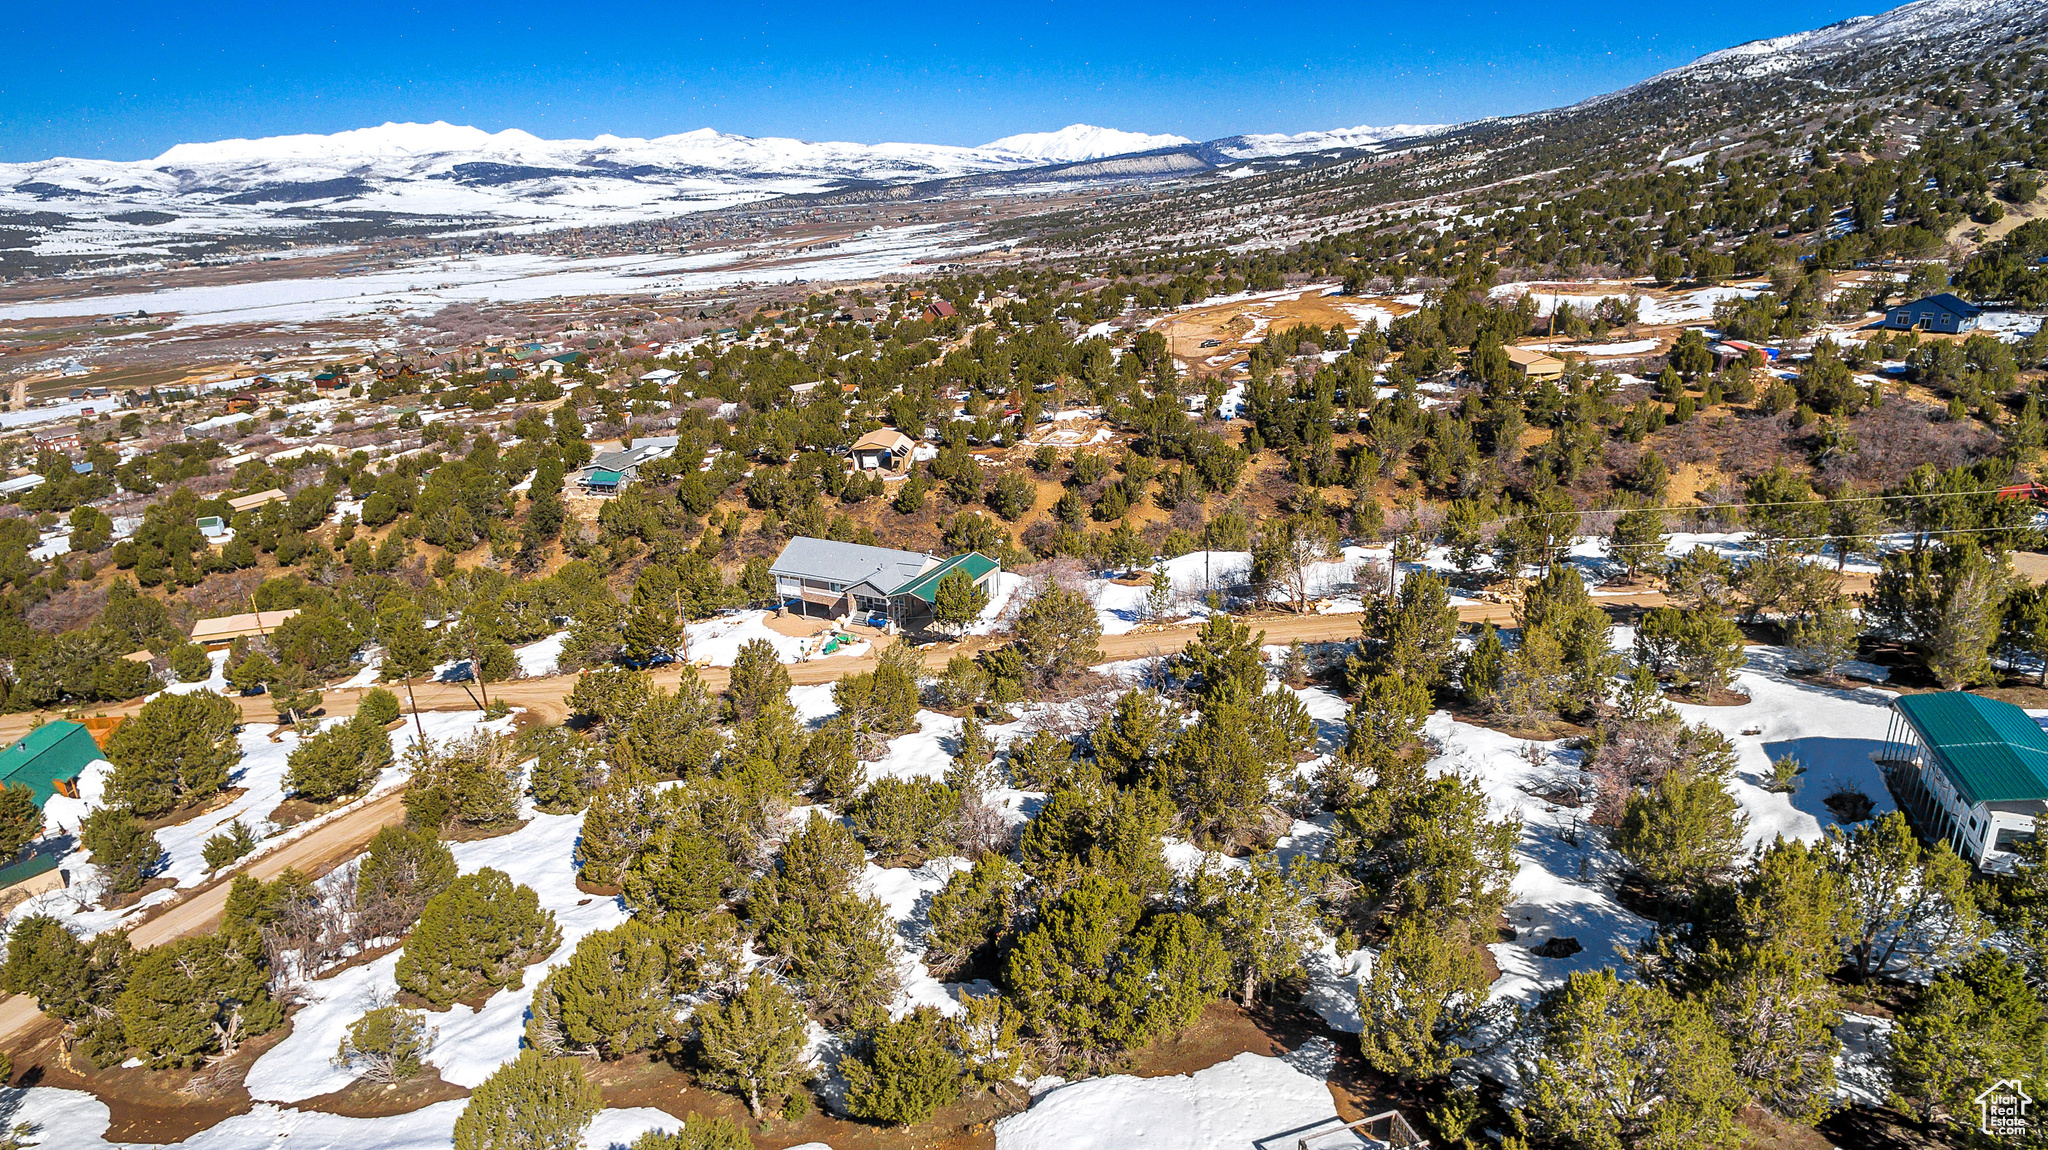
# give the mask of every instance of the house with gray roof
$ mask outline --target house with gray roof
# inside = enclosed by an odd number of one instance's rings
[[[797,612],[834,617],[852,614],[884,618],[903,629],[920,629],[931,626],[938,581],[956,569],[991,593],[1001,568],[996,561],[975,551],[943,560],[929,554],[798,536],[787,544],[770,568],[778,599]]]
[[[578,485],[585,494],[613,495],[637,479],[639,470],[644,464],[673,455],[678,443],[678,436],[649,437],[634,441],[630,447],[597,455],[578,475]]]

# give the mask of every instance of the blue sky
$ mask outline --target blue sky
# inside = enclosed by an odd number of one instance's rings
[[[1249,131],[1298,131],[1364,124],[1448,122],[1555,106],[1618,87],[1722,46],[1832,23],[1885,5],[1784,0],[1500,4],[1445,0],[1369,5],[1314,0],[1051,3],[612,3],[229,3],[111,0],[63,4],[25,0],[8,13],[20,50],[0,77],[0,162],[67,156],[147,158],[178,142],[355,128],[396,120],[445,120],[495,130],[516,126],[546,137],[651,136],[708,126],[742,134],[966,144],[1078,122],[1203,139]]]

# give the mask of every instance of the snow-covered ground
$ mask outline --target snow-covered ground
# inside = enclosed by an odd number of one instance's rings
[[[262,1103],[173,1145],[191,1150],[435,1150],[445,1150],[452,1142],[454,1125],[467,1102],[459,1099],[431,1105],[409,1113],[377,1118],[353,1118]],[[9,1123],[26,1122],[34,1128],[31,1145],[57,1150],[119,1150],[135,1143],[111,1143],[104,1137],[111,1120],[107,1106],[89,1093],[35,1086],[26,1090],[0,1091],[0,1104]],[[657,1108],[640,1107],[602,1110],[588,1130],[584,1144],[590,1150],[624,1150],[645,1131],[682,1131],[685,1121]]]
[[[1029,1110],[996,1123],[997,1150],[1129,1150],[1133,1147],[1170,1147],[1174,1150],[1245,1150],[1256,1147],[1293,1147],[1299,1139],[1310,1138],[1317,1149],[1366,1145],[1364,1140],[1344,1130],[1323,1075],[1328,1067],[1312,1044],[1285,1059],[1246,1053],[1192,1074],[1153,1078],[1116,1075],[1056,1086],[1037,1097]]]

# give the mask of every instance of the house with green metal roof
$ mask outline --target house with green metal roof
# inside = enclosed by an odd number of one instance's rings
[[[1962,691],[1900,696],[1894,703],[1884,746],[1874,755],[1899,806],[1928,841],[1947,842],[1964,858],[1981,867],[1997,867],[2008,860],[2015,843],[2033,834],[2036,818],[2048,813],[2048,734],[2034,718],[2015,705]]]
[[[39,807],[55,793],[77,798],[77,781],[87,767],[104,756],[93,736],[83,725],[68,721],[52,721],[32,730],[0,753],[0,785],[27,785],[34,793]]]

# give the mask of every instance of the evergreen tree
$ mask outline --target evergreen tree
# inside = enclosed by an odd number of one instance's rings
[[[633,666],[645,666],[671,657],[681,641],[682,625],[677,613],[681,592],[675,573],[667,566],[651,564],[642,570],[635,582],[629,600],[622,655]]]
[[[934,593],[934,622],[940,627],[957,634],[975,621],[988,606],[990,599],[988,591],[969,577],[965,571],[957,569],[940,578]]]
[[[1363,803],[1339,814],[1337,860],[1359,883],[1356,897],[1367,921],[1376,922],[1391,914],[1420,917],[1427,928],[1447,934],[1465,933],[1475,941],[1492,935],[1495,920],[1506,905],[1518,866],[1514,851],[1522,830],[1518,820],[1493,821],[1484,792],[1473,781],[1448,775],[1375,788]]]
[[[94,810],[81,820],[78,832],[80,843],[89,851],[89,860],[98,871],[109,892],[119,895],[132,893],[140,888],[156,870],[164,858],[164,851],[154,834],[147,830],[133,812],[118,806]]]
[[[1645,983],[1620,981],[1611,970],[1571,974],[1565,984],[1545,995],[1529,1020],[1533,1056],[1522,1072],[1527,1091],[1521,1117],[1539,1144],[1584,1147],[1588,1150],[1686,1150],[1707,1147],[1738,1147],[1745,1141],[1735,1115],[1746,1098],[1726,1041],[1714,1027],[1702,1006]]]
[[[1720,1031],[1729,1038],[1736,1072],[1759,1103],[1786,1120],[1809,1125],[1820,1121],[1837,1106],[1835,1062],[1842,1046],[1833,1029],[1840,1018],[1840,1003],[1828,980],[1835,952],[1806,953],[1783,941],[1762,945],[1748,944],[1727,950],[1714,943],[1701,964],[1705,1004]]]
[[[719,706],[692,668],[685,668],[673,692],[655,688],[630,718],[613,732],[614,746],[623,743],[633,759],[656,780],[696,778],[708,774],[724,743],[716,725]]]
[[[518,754],[510,738],[480,727],[465,738],[444,744],[437,753],[428,753],[414,771],[402,798],[409,825],[436,830],[452,823],[473,826],[500,826],[516,819],[519,808],[521,774]]]
[[[249,854],[258,845],[252,830],[240,819],[236,819],[222,832],[209,837],[202,847],[202,858],[210,872],[216,871]]]
[[[26,846],[40,835],[44,822],[41,809],[35,800],[33,789],[22,783],[11,783],[0,789],[0,860],[13,860]]]
[[[797,1090],[806,1074],[803,1055],[807,1032],[805,1015],[790,993],[763,972],[756,971],[734,998],[701,1007],[697,1014],[700,1071],[707,1083],[740,1093],[756,1120],[764,1116],[763,1099],[786,1098]]]
[[[848,1081],[846,1097],[849,1113],[856,1117],[898,1126],[908,1126],[928,1120],[937,1108],[958,1099],[963,1072],[960,1056],[951,1048],[948,1021],[932,1007],[922,1005],[900,1020],[885,1023],[866,1038],[858,1057],[840,1063]]]
[[[1262,655],[1264,632],[1254,635],[1249,626],[1218,613],[1209,617],[1180,656],[1179,662],[1185,674],[1196,681],[1195,697],[1200,707],[1227,701],[1242,701],[1263,693],[1267,678]]]
[[[755,638],[742,645],[735,656],[724,697],[724,718],[734,724],[749,722],[764,714],[794,714],[794,708],[788,698],[792,683],[787,668],[782,664],[772,644],[765,640]]]
[[[1718,773],[1689,766],[1668,771],[1645,793],[1631,794],[1626,801],[1622,820],[1614,838],[1617,851],[1651,884],[1669,897],[1683,897],[1729,871],[1740,849],[1746,817]]]
[[[380,727],[386,727],[402,714],[396,695],[383,687],[374,687],[363,693],[359,702],[356,717],[367,723]]]
[[[957,832],[959,800],[951,788],[933,779],[885,777],[872,781],[855,799],[847,812],[852,824],[869,848],[885,859],[921,863],[929,854],[950,842]]]
[[[2034,1083],[2048,1072],[2048,1017],[2022,966],[1995,950],[1985,949],[1953,969],[1939,974],[1909,1010],[1899,1016],[1891,1047],[1892,1080],[1897,1104],[1924,1122],[1945,1126],[1967,1138],[1979,1123],[1974,1097],[2002,1078]]]
[[[1787,631],[1787,643],[1799,664],[1808,671],[1830,678],[1834,677],[1841,666],[1855,657],[1858,649],[1859,627],[1853,616],[1838,604],[1832,604],[1820,611],[1796,620]]]
[[[1050,586],[1025,605],[1015,625],[1016,647],[1026,674],[1040,685],[1050,686],[1101,660],[1098,643],[1102,632],[1093,604],[1078,592]]]
[[[1364,1058],[1378,1071],[1408,1080],[1438,1078],[1450,1072],[1451,1060],[1464,1052],[1458,1040],[1473,1033],[1486,1016],[1487,977],[1475,946],[1463,938],[1447,937],[1426,927],[1419,917],[1398,918],[1386,944],[1375,961],[1369,979],[1357,988],[1358,1007],[1363,1026],[1360,1039]]]
[[[1020,837],[1018,855],[1026,871],[1048,892],[1064,891],[1090,875],[1117,880],[1146,898],[1164,894],[1172,884],[1172,873],[1166,865],[1160,839],[1172,826],[1173,806],[1166,796],[1150,786],[1117,787],[1090,780],[1061,785],[1047,799]]]
[[[266,1033],[283,1023],[283,1010],[270,998],[267,988],[268,975],[255,940],[242,932],[223,930],[218,933],[194,936],[136,953],[130,963],[127,982],[114,1006],[129,1046],[155,1067],[196,1066],[212,1053],[232,1053],[241,1040]]]
[[[723,1116],[704,1118],[693,1113],[686,1121],[683,1130],[675,1133],[656,1131],[645,1132],[631,1144],[630,1150],[753,1150],[753,1143],[735,1122]]]
[[[180,806],[204,801],[223,789],[242,752],[234,734],[242,719],[237,705],[210,690],[180,694],[163,694],[146,703],[134,719],[119,726],[107,738],[104,750],[114,769],[107,783],[108,801],[130,808],[143,818],[157,818]]]
[[[1089,740],[1097,764],[1105,776],[1120,783],[1131,783],[1150,777],[1158,768],[1181,726],[1179,711],[1154,691],[1133,689],[1120,696],[1114,708],[1096,728]],[[1017,749],[1013,746],[1012,757],[1014,773]],[[1203,645],[1200,636],[1189,650]]]
[[[115,1001],[124,988],[132,952],[124,929],[102,933],[81,941],[57,919],[46,915],[29,915],[18,920],[7,937],[6,963],[0,970],[0,990],[32,996],[43,1013],[77,1029],[112,1020],[117,1046],[126,1046],[117,1021],[112,1018]]]
[[[385,647],[383,673],[386,678],[398,678],[405,683],[419,740],[424,746],[426,739],[412,685],[412,679],[432,671],[436,658],[433,636],[426,628],[420,610],[407,599],[394,593],[386,597],[379,606],[376,621],[376,634]]]
[[[1230,955],[1241,1004],[1253,1005],[1259,988],[1305,974],[1303,960],[1318,936],[1320,913],[1316,900],[1331,876],[1328,864],[1303,859],[1284,867],[1270,854],[1257,857],[1251,865],[1214,872],[1205,867],[1191,881],[1187,904],[1205,916]]]
[[[1922,846],[1902,812],[1894,811],[1837,839],[1851,965],[1858,978],[1868,981],[1896,973],[1895,962],[1906,970],[1934,967],[1982,939],[1985,928],[1969,883],[1969,867],[1944,842],[1930,849]]]
[[[331,1062],[338,1068],[355,1070],[361,1078],[378,1083],[394,1083],[417,1078],[425,1069],[424,1057],[432,1051],[437,1031],[427,1026],[424,1014],[392,1005],[371,1009],[350,1025]]]
[[[475,874],[462,876],[428,901],[396,967],[398,985],[430,1002],[438,1010],[445,1010],[456,1000],[474,994],[521,986],[524,967],[547,956],[561,941],[553,912],[540,909],[537,894],[529,887],[514,884],[506,873],[486,867]]]
[[[453,1128],[453,1150],[580,1150],[584,1132],[604,1106],[600,1089],[586,1080],[580,1061],[570,1058],[550,1058],[533,1049],[526,1049],[513,1061],[502,1065],[473,1092]]]
[[[1147,916],[1139,896],[1121,883],[1087,875],[1066,892],[1042,905],[1037,924],[1019,940],[1005,962],[1004,981],[1027,1027],[1081,1064],[1096,1064],[1149,1041],[1184,1029],[1222,992],[1230,973],[1230,960],[1220,941],[1198,917],[1182,913]]]
[[[428,903],[453,883],[458,871],[451,851],[430,831],[389,825],[379,830],[372,838],[357,871],[356,905],[364,927],[371,937],[393,938],[410,928]]]
[[[1632,507],[1622,512],[1615,521],[1609,539],[1609,556],[1631,577],[1660,574],[1666,566],[1665,554],[1669,539],[1662,512],[1648,508]]]
[[[1440,576],[1427,570],[1410,573],[1391,595],[1368,590],[1359,651],[1347,663],[1347,677],[1355,684],[1375,675],[1389,675],[1419,683],[1432,692],[1446,682],[1454,662],[1458,621],[1456,609],[1449,604],[1448,588]]]
[[[1975,545],[1966,542],[1898,552],[1884,557],[1866,600],[1865,620],[1879,635],[1909,644],[1945,689],[1988,680],[1991,672],[1989,653],[1998,636],[2004,598],[2001,574]]]
[[[605,778],[605,767],[597,749],[565,728],[539,728],[526,742],[538,752],[529,772],[529,787],[537,807],[550,814],[570,814],[582,811]]]
[[[676,989],[671,982],[667,949],[660,931],[635,919],[610,930],[593,933],[581,941],[568,962],[552,970],[537,988],[527,1026],[527,1043],[550,1054],[594,1054],[611,1061],[639,1051],[661,1049],[684,1036]]]
[[[358,718],[324,728],[319,733],[301,741],[288,758],[285,782],[287,791],[320,804],[359,794],[372,784],[380,772],[394,761],[390,738],[382,727]]]
[[[1671,677],[1680,687],[1697,687],[1706,692],[1727,690],[1732,672],[1744,662],[1743,635],[1731,619],[1713,610],[1657,607],[1644,614],[1637,629],[1636,648],[1638,659],[1650,666],[1661,677]]]
[[[926,941],[925,963],[934,974],[946,979],[973,965],[977,959],[1000,950],[1007,942],[1011,924],[1022,908],[1022,890],[1028,877],[1019,865],[1002,854],[991,852],[980,857],[968,870],[956,871],[932,898]]]

